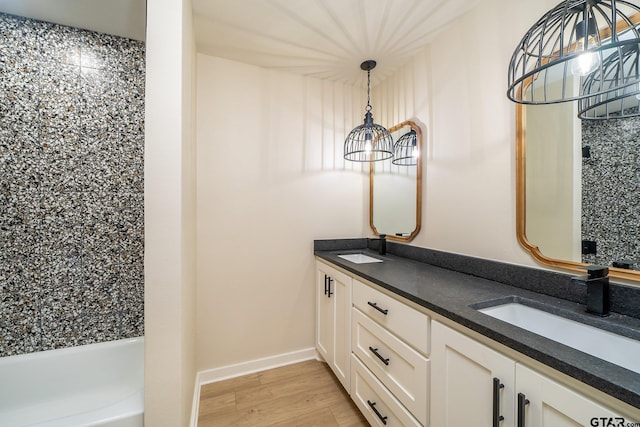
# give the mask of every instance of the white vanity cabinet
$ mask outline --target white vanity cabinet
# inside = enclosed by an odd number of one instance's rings
[[[428,415],[429,399],[429,361],[428,357],[430,320],[428,316],[377,290],[354,279],[353,284],[352,337],[351,349],[353,354],[351,394],[354,401],[372,425],[406,425],[427,426],[429,419]]]
[[[517,398],[516,405],[522,405],[522,427],[563,427],[586,426],[615,426],[622,425],[626,426],[633,421],[628,419],[623,421],[623,417],[580,394],[521,364],[516,363],[516,384]],[[516,417],[519,412],[516,406]],[[633,420],[634,424],[640,420]]]
[[[530,359],[514,351],[507,351],[509,357],[498,350],[503,347],[487,338],[474,339],[475,333],[460,332],[452,320],[431,320],[436,314],[412,307],[411,303],[360,281],[357,275],[351,275],[318,260],[316,266],[317,325],[316,348],[372,426],[460,427],[465,426],[494,427],[555,427],[640,425],[640,418],[632,408],[630,413],[622,403],[599,393],[584,384],[570,380],[559,382],[553,377],[555,371],[550,368],[530,369]],[[624,411],[637,419],[622,418],[613,408]]]
[[[436,321],[432,321],[432,388],[431,392],[432,426],[447,427],[474,426],[514,427],[515,361]],[[505,417],[501,423],[495,424],[493,416],[494,402],[497,406],[497,422],[500,416]],[[494,386],[494,377],[500,382]]]
[[[503,427],[561,427],[618,425],[623,418],[589,398],[513,360],[461,333],[434,320],[432,324],[432,416],[431,421],[433,426],[454,427],[469,425]],[[591,418],[604,418],[612,420],[610,425],[600,420],[598,424],[593,424]]]
[[[329,365],[346,390],[350,392],[351,374],[350,364],[351,348],[351,291],[352,281],[351,277],[324,263],[316,261],[316,348],[320,355]]]

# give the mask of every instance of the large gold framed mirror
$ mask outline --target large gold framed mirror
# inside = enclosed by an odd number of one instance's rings
[[[389,128],[394,141],[398,141],[402,136],[414,131],[416,135],[416,142],[417,158],[413,165],[402,165],[394,164],[391,159],[370,163],[369,191],[370,189],[369,211],[370,225],[375,235],[386,234],[388,239],[402,241],[412,241],[419,232],[421,227],[422,205],[422,135],[421,128],[412,121],[406,121]]]
[[[582,123],[577,117],[577,107],[574,102],[552,105],[516,105],[516,225],[518,242],[539,262],[548,266],[583,272],[587,264],[608,265],[610,276],[640,282],[640,273],[637,269],[640,262],[640,209],[635,196],[640,175],[639,164],[610,136],[606,136],[607,128],[618,126],[625,130],[627,139],[638,140],[629,133],[630,123],[625,124],[624,119]],[[603,138],[603,146],[589,133],[594,124],[598,126],[596,138]],[[626,190],[620,190],[620,174],[632,186]],[[619,268],[612,265],[622,262],[630,262],[629,268]],[[623,173],[618,168],[628,163],[630,168]],[[601,205],[600,213],[594,214],[593,205]],[[605,241],[608,246],[617,245],[616,249],[605,248]],[[595,177],[589,168],[597,168]],[[600,252],[598,256],[590,251],[595,249]],[[592,187],[599,184],[605,187]]]

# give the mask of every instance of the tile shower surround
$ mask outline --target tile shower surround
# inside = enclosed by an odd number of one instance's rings
[[[0,357],[143,335],[143,235],[144,69],[144,43],[123,38],[0,14]]]
[[[582,160],[582,239],[597,241],[597,255],[583,255],[583,262],[607,265],[616,260],[635,260],[634,269],[640,269],[640,182],[640,156],[638,152],[638,142],[640,138],[640,117],[613,120],[582,121],[582,145],[590,147],[591,156]]]

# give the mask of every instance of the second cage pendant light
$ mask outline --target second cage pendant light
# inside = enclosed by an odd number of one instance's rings
[[[367,60],[362,63],[360,67],[362,70],[367,71],[367,102],[366,111],[363,124],[353,129],[345,139],[344,148],[344,157],[346,160],[359,162],[368,162],[384,160],[393,157],[393,138],[386,128],[373,122],[373,117],[371,112],[370,95],[370,72],[378,64],[373,60]]]
[[[394,146],[394,156],[392,162],[393,164],[401,166],[414,166],[417,164],[419,157],[419,151],[417,143],[417,135],[416,130],[412,129],[409,132],[401,136],[396,142]]]
[[[640,31],[638,27],[639,6],[624,0],[563,0],[553,9],[549,11],[525,34],[512,56],[508,73],[509,86],[507,96],[515,102],[526,104],[547,104],[581,99],[637,87],[640,82],[640,74],[628,66],[627,52],[631,49],[637,49],[640,44]],[[590,79],[589,86],[579,85],[586,78]],[[606,65],[609,71],[603,72]]]
[[[583,93],[598,93],[578,100],[578,118],[585,120],[601,120],[634,117],[640,116],[640,84],[625,85],[624,81],[640,80],[640,52],[638,44],[623,47],[620,52],[605,59],[600,69],[586,77],[582,83]],[[593,89],[594,86],[604,88],[613,87],[616,89],[600,93]]]

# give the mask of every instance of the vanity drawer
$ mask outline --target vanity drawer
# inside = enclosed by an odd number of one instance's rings
[[[401,426],[414,426],[419,427],[421,425],[395,398],[353,354],[352,356],[351,397],[372,426],[388,427]]]
[[[379,291],[354,279],[353,284],[353,305],[361,311],[425,355],[429,354],[430,317]]]
[[[360,360],[422,424],[426,425],[428,408],[429,360],[354,307],[352,314],[352,351]]]

